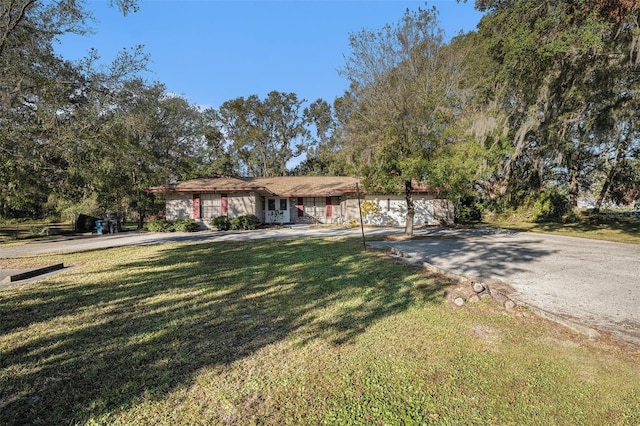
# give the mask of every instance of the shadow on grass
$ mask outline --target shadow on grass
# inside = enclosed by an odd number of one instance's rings
[[[416,271],[402,264],[382,260],[381,253],[360,252],[358,240],[337,241],[312,239],[267,241],[258,243],[208,243],[165,248],[147,248],[155,257],[121,262],[115,271],[100,273],[75,283],[62,276],[44,286],[33,285],[8,296],[0,294],[0,372],[0,424],[63,424],[84,423],[92,418],[115,413],[144,401],[160,400],[177,388],[188,387],[202,368],[230,368],[234,362],[253,356],[268,345],[286,340],[301,347],[319,339],[338,345],[350,342],[380,319],[403,311],[416,303],[440,303],[443,290],[437,282],[416,284]],[[118,249],[101,252],[117,257]]]
[[[585,213],[575,222],[567,222],[541,221],[535,222],[519,221],[515,222],[507,221],[497,221],[483,222],[484,225],[506,229],[529,231],[598,239],[620,242],[629,242],[636,243],[640,242],[640,217],[627,215],[605,214],[589,214]]]
[[[573,223],[543,222],[535,223],[532,229],[539,229],[548,232],[569,231],[581,233],[587,233],[597,231],[603,229],[631,234],[640,235],[640,220],[636,217],[617,217],[595,216],[588,216],[577,222]]]

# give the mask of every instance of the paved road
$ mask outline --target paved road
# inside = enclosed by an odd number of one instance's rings
[[[408,254],[414,262],[427,262],[458,275],[498,279],[510,285],[515,291],[511,296],[514,300],[593,328],[610,332],[640,344],[640,245],[613,243],[585,239],[490,229],[455,230],[451,229],[417,229],[416,234],[419,238],[409,241],[372,241],[370,245],[383,248],[392,246]],[[97,250],[116,246],[154,244],[174,242],[339,236],[360,236],[360,229],[311,228],[307,226],[294,226],[289,228],[223,233],[213,232],[160,234],[126,233],[99,236],[67,237],[47,241],[0,247],[0,259],[37,255],[46,253]],[[401,229],[394,228],[366,229],[367,237],[402,233]]]
[[[448,229],[420,230],[421,238],[410,241],[386,242],[371,242],[378,247],[392,247],[405,253],[415,260],[424,261],[458,275],[497,279],[510,285],[515,291],[510,297],[516,301],[574,321],[579,324],[602,331],[610,332],[633,342],[640,343],[640,245],[616,243],[569,237],[502,230],[486,229],[456,230]]]

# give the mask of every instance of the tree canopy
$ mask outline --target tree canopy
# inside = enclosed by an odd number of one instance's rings
[[[485,200],[494,208],[517,207],[551,192],[567,199],[567,205],[576,207],[579,197],[593,197],[595,210],[609,201],[633,205],[640,197],[639,127],[638,122],[640,71],[640,0],[477,0],[474,5],[484,13],[477,30],[447,39],[439,26],[437,9],[426,7],[407,11],[397,22],[351,34],[342,72],[350,86],[331,104],[321,99],[310,102],[292,93],[272,91],[263,99],[256,95],[228,100],[217,109],[203,109],[172,93],[162,83],[143,81],[138,74],[149,66],[142,46],[125,49],[109,66],[103,66],[96,51],[73,63],[54,54],[53,44],[64,33],[84,34],[91,29],[92,16],[80,1],[6,0],[0,9],[0,218],[56,216],[67,219],[78,213],[122,212],[141,219],[162,209],[145,188],[200,176],[223,175],[279,176],[290,174],[362,175],[367,191],[404,194],[407,204],[407,234],[412,233],[413,193],[417,186],[437,189],[452,200],[473,197]],[[124,14],[137,11],[137,0],[111,0]]]
[[[478,8],[487,12],[480,23],[478,32],[496,71],[490,79],[492,89],[488,93],[500,106],[499,112],[506,115],[507,134],[512,144],[502,166],[492,177],[493,189],[517,202],[527,193],[552,185],[566,191],[572,205],[576,207],[579,193],[593,191],[598,185],[602,188],[599,205],[618,167],[637,156],[637,128],[634,117],[638,98],[638,17],[640,3],[632,1],[551,1],[533,2],[513,1],[477,1]]]
[[[231,152],[237,160],[238,167],[248,176],[282,176],[288,174],[288,162],[306,152],[315,143],[309,126],[316,124],[318,137],[322,138],[325,134],[330,107],[320,99],[308,107],[304,107],[305,100],[299,100],[296,94],[271,91],[263,101],[256,95],[226,101],[215,114],[215,122],[229,144]]]

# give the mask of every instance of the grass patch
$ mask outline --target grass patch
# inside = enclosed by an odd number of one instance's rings
[[[363,251],[358,239],[301,239],[128,247],[67,255],[38,257],[39,262],[85,265],[40,281],[0,292],[0,424],[421,424],[637,424],[640,417],[640,365],[638,355],[601,342],[591,342],[525,312],[507,313],[489,301],[455,309],[442,300],[446,281],[385,257],[381,252]]]
[[[483,218],[482,225],[507,229],[554,234],[559,235],[627,243],[640,244],[640,217],[610,214],[612,215],[601,214],[597,215],[584,213],[574,222],[570,223],[548,222],[534,222],[526,220],[517,215],[507,216],[500,216],[496,215]]]
[[[39,222],[30,221],[28,222],[20,222],[12,223],[0,222],[0,246],[4,246],[17,243],[23,243],[29,241],[45,241],[52,238],[57,238],[61,235],[75,235],[73,223],[61,223]],[[137,230],[137,222],[126,222],[122,224],[122,232]]]

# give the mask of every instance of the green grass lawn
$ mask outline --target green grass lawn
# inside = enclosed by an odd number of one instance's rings
[[[489,216],[483,219],[482,225],[500,228],[553,234],[618,242],[640,244],[640,217],[617,215],[603,215],[585,214],[576,221],[571,223],[547,222],[537,222],[524,219],[518,215],[508,216]]]
[[[131,247],[12,261],[10,266],[57,263],[77,266],[63,273],[0,292],[0,424],[167,424],[537,424],[638,424],[640,420],[640,352],[604,341],[592,341],[531,315],[527,310],[506,311],[487,300],[457,308],[447,303],[443,295],[447,282],[372,251],[363,252],[358,239],[302,239]]]

